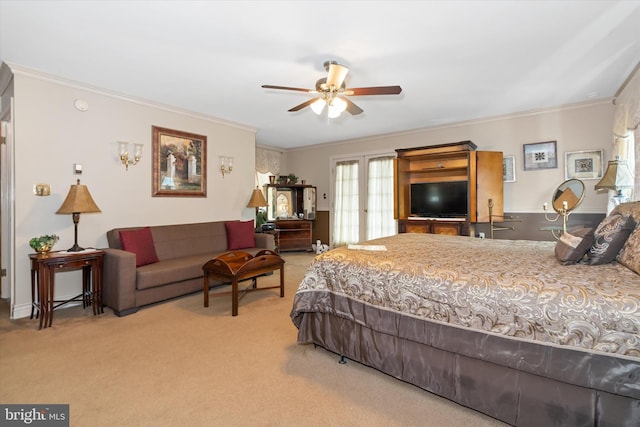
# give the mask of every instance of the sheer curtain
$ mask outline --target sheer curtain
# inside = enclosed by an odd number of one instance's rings
[[[613,130],[614,137],[613,158],[617,155],[623,160],[627,160],[629,166],[634,176],[634,188],[622,191],[633,200],[640,200],[640,164],[640,65],[634,71],[622,89],[617,95],[615,101],[614,129]]]
[[[357,243],[359,238],[359,197],[358,160],[350,160],[336,163],[335,196],[335,200],[333,224],[333,241],[332,243],[334,247],[352,243]]]
[[[367,229],[367,240],[396,234],[396,225],[393,216],[393,208],[394,204],[393,197],[394,187],[393,164],[393,157],[377,157],[369,160],[368,165]]]

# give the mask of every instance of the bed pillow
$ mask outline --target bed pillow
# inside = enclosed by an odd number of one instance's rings
[[[559,262],[564,265],[574,264],[581,260],[592,246],[594,239],[594,230],[591,228],[581,226],[573,228],[562,234],[555,247],[555,254]]]
[[[604,219],[598,226],[594,234],[594,242],[587,254],[587,263],[591,265],[605,264],[613,261],[621,250],[630,234],[634,230],[635,222],[631,216],[614,213]]]
[[[247,248],[251,248],[256,247],[254,223],[251,219],[250,221],[235,221],[225,222],[225,226],[227,234],[227,249],[231,250]]]
[[[136,255],[136,267],[158,262],[159,260],[157,256],[150,227],[146,227],[141,229],[131,230],[122,230],[119,232],[122,248],[123,250],[135,253]]]
[[[640,224],[638,224],[627,240],[619,254],[617,260],[623,265],[637,273],[640,274]]]

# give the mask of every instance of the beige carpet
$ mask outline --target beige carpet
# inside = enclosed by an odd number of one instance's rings
[[[36,319],[8,320],[8,301],[0,303],[0,403],[46,404],[69,403],[71,426],[425,426],[495,426],[504,424],[352,361],[340,366],[336,355],[322,349],[296,343],[297,330],[289,318],[294,293],[313,255],[304,253],[287,253],[285,257],[286,297],[279,298],[277,289],[251,293],[240,301],[239,316],[232,318],[230,297],[212,298],[209,308],[204,308],[202,294],[198,293],[145,308],[130,316],[119,318],[108,309],[100,316],[93,316],[89,308],[73,307],[55,311],[53,327],[38,332]],[[279,283],[277,274],[259,279],[259,284]]]

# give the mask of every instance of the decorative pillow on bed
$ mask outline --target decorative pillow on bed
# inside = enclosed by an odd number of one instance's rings
[[[151,232],[150,227],[147,227],[135,230],[123,230],[119,231],[122,249],[136,254],[136,267],[158,262],[159,260],[156,253]]]
[[[581,260],[593,244],[594,238],[594,230],[591,228],[581,226],[573,228],[562,234],[555,247],[555,254],[559,262],[564,265],[574,264]]]
[[[637,224],[635,230],[631,234],[624,245],[617,258],[618,261],[623,265],[639,274],[640,274],[640,224]]]
[[[250,221],[235,221],[225,222],[225,224],[227,235],[227,249],[231,250],[247,248],[251,248],[256,247],[254,223],[251,219]]]
[[[616,213],[612,213],[599,224],[594,235],[594,242],[587,254],[588,258],[587,263],[592,265],[609,263],[614,260],[625,243],[635,226],[635,222],[631,216]]]
[[[612,213],[627,214],[632,216],[636,223],[635,229],[631,234],[616,258],[616,260],[623,265],[639,274],[640,274],[640,201],[634,201],[620,204],[615,207]]]

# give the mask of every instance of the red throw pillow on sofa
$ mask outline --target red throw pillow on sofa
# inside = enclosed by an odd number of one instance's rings
[[[227,249],[231,250],[247,248],[252,248],[256,246],[255,237],[254,221],[231,221],[225,223],[227,235]]]
[[[158,262],[159,260],[156,253],[151,232],[150,227],[140,228],[142,229],[130,230],[123,230],[119,231],[122,249],[136,254],[136,267]]]

